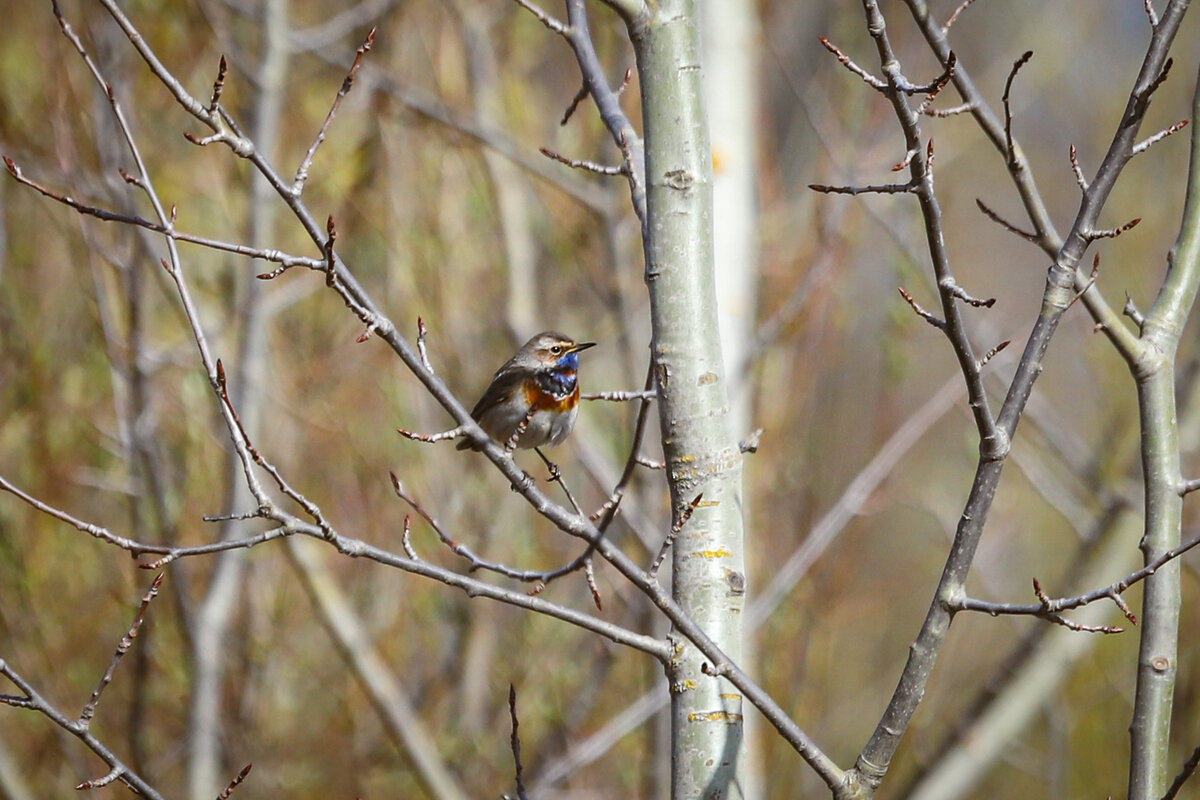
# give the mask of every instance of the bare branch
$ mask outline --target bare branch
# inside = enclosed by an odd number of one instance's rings
[[[945,109],[939,109],[927,108],[922,111],[927,116],[937,118],[943,118],[968,113],[973,113],[975,109],[974,103],[965,103]]]
[[[1043,592],[1037,578],[1033,579],[1034,591],[1041,602],[1036,605],[992,603],[966,598],[951,604],[952,610],[978,611],[992,615],[1014,615],[1035,616],[1050,620],[1052,615],[1078,608],[1100,600],[1113,600],[1132,624],[1137,624],[1137,619],[1120,596],[1124,591],[1155,573],[1162,567],[1200,544],[1200,536],[1196,536],[1177,547],[1162,554],[1140,569],[1108,586],[1083,594],[1067,598],[1051,599]],[[1093,631],[1098,629],[1083,627],[1077,629]],[[1116,630],[1097,630],[1106,634]],[[1051,620],[1062,624],[1062,620]]]
[[[648,574],[654,579],[656,575],[670,548],[703,499],[703,494],[698,494],[690,503],[681,510],[678,518],[665,538],[659,551],[648,570]]]
[[[589,552],[588,557],[584,560],[583,565],[584,575],[594,604],[598,610],[603,610],[602,594],[599,589],[595,574],[593,560]]]
[[[1181,130],[1189,124],[1189,120],[1184,119],[1173,124],[1151,136],[1134,146],[1132,150],[1132,155],[1137,155],[1143,152],[1153,145],[1171,135]]]
[[[626,167],[625,174],[629,183],[633,208],[644,232],[647,224],[644,145],[632,123],[620,106],[620,95],[626,83],[622,83],[620,91],[613,91],[606,80],[604,68],[591,37],[587,6],[583,0],[567,0],[568,27],[567,40],[573,50],[586,86],[609,133],[624,156]],[[616,11],[627,19],[645,9],[643,0],[607,0]],[[630,79],[628,70],[624,79]]]
[[[569,503],[576,513],[582,516],[586,516],[570,490],[563,477],[562,472],[559,466],[551,461],[542,451],[539,446],[533,450],[541,459],[549,472],[548,482],[555,482],[559,484],[568,500]]]
[[[585,83],[577,92],[568,106],[560,120],[560,127],[565,126],[583,101],[588,97],[588,89]]]
[[[652,401],[657,398],[657,392],[653,390],[634,390],[630,391],[614,391],[590,393],[581,393],[580,400],[594,400],[614,402],[625,402],[637,400]]]
[[[963,0],[947,20],[942,27],[942,32],[944,36],[957,20],[961,13],[976,0]]]
[[[1072,305],[1076,302],[1088,291],[1094,286],[1098,277],[1101,257],[1098,251],[1094,256],[1093,263],[1093,267],[1086,285],[1076,293],[1068,305]]]
[[[546,28],[559,35],[566,36],[569,30],[567,25],[551,16],[528,0],[515,0],[520,6],[528,11],[543,24]],[[564,117],[563,124],[566,122],[566,117]],[[571,116],[568,112],[567,117]]]
[[[908,149],[903,159],[891,167],[890,170],[894,172],[898,172],[908,167],[919,152],[919,147],[913,147]]]
[[[893,194],[910,193],[915,191],[915,184],[911,183],[901,184],[869,185],[860,187],[850,186],[838,186],[818,184],[809,184],[809,188],[814,191],[830,194],[842,194],[855,195],[872,193],[881,194]]]
[[[132,645],[142,625],[150,603],[157,595],[165,574],[160,572],[153,580],[149,589],[143,597],[138,611],[127,633],[122,637],[106,670],[80,715],[79,722],[85,729],[90,725],[102,693],[112,680],[119,662]]]
[[[940,282],[940,285],[954,297],[976,308],[990,308],[996,303],[996,298],[979,299],[974,297],[969,294],[952,278],[947,278]]]
[[[976,198],[977,206],[987,217],[1001,226],[1010,232],[1028,241],[1036,243],[1040,238],[1037,234],[1022,230],[1001,217],[981,200]]]
[[[521,749],[518,731],[519,723],[516,707],[516,692],[515,687],[511,682],[509,688],[508,702],[510,714],[511,726],[510,744],[514,762],[517,797],[521,800],[527,800],[527,796],[523,776],[523,767],[521,759]]]
[[[914,311],[928,323],[939,329],[944,329],[946,326],[946,322],[929,312],[919,305],[913,296],[903,287],[898,287],[898,291]]]
[[[1056,613],[1048,613],[1043,617],[1049,621],[1063,626],[1071,630],[1083,632],[1093,632],[1107,634],[1123,633],[1125,629],[1115,626],[1096,626],[1079,623],[1067,619]],[[1035,595],[1047,608],[1052,601],[1042,588],[1035,577],[1032,582]]]
[[[210,114],[216,114],[224,88],[224,83],[227,72],[227,61],[224,55],[220,56],[217,76],[214,81],[212,94],[208,108]]]
[[[40,695],[29,681],[4,660],[0,658],[0,674],[18,688],[20,695],[0,694],[0,704],[33,711],[44,716],[60,728],[72,734],[111,768],[108,774],[98,779],[82,782],[76,788],[81,790],[106,785],[118,780],[143,797],[149,800],[164,800],[163,796],[141,776],[131,770],[81,723],[70,719]]]
[[[298,168],[292,184],[291,191],[297,198],[301,194],[308,178],[310,169],[318,149],[323,142],[344,98],[352,88],[365,55],[371,50],[376,34],[376,28],[372,27],[362,45],[357,48],[355,58],[340,87],[321,127],[307,151]]]
[[[1011,87],[1018,72],[1033,57],[1033,50],[1024,52],[1014,63],[1007,78],[1002,99],[1004,110],[1004,125],[1006,145],[1006,163],[1011,167],[1017,163],[1012,134],[1012,120],[1010,100]]]
[[[1144,7],[1152,29],[1157,28],[1159,21],[1157,14],[1154,8],[1152,0],[1144,0]]]
[[[85,780],[75,787],[76,790],[87,790],[105,787],[124,775],[127,770],[122,767],[114,767],[111,771],[101,778]]]
[[[1087,192],[1088,184],[1077,157],[1077,152],[1075,144],[1071,144],[1069,150],[1069,159],[1077,184],[1083,192]]]
[[[1127,292],[1126,297],[1126,302],[1123,307],[1122,313],[1130,318],[1137,326],[1140,330],[1144,325],[1145,320],[1144,316],[1137,307],[1131,296]]]
[[[1144,94],[1144,101],[1148,103],[1149,100],[1157,90],[1167,79],[1173,65],[1173,58],[1167,58],[1165,61],[1161,70]]]
[[[417,346],[422,365],[432,374],[434,371],[429,359],[426,344],[426,340],[428,333],[428,329],[422,317],[418,316],[417,325],[418,329]]]
[[[544,156],[577,169],[581,169],[599,174],[612,176],[625,174],[628,166],[623,163],[619,165],[602,165],[595,162],[568,158],[545,147],[538,147],[539,150]]]
[[[942,75],[931,84],[928,95],[917,108],[917,114],[929,115],[932,105],[945,87],[951,81],[957,61],[955,54],[951,51]]]
[[[326,226],[327,237],[324,242],[323,247],[325,262],[326,285],[333,289],[337,281],[336,260],[334,256],[334,248],[337,237],[336,225],[333,215],[328,215]]]
[[[27,177],[19,165],[7,155],[3,160],[10,175],[21,184],[33,189],[46,197],[69,207],[81,214],[105,221],[131,225],[169,237],[175,241],[192,243],[206,248],[281,264],[276,270],[257,276],[261,279],[271,279],[294,267],[302,267],[310,269],[322,269],[325,262],[321,259],[292,255],[276,249],[254,247],[242,244],[232,243],[178,231],[173,226],[174,214],[165,214],[172,224],[157,223],[139,216],[116,212],[83,203],[70,196],[55,191]],[[122,176],[127,182],[140,188],[146,188],[143,180],[122,171]]]
[[[1005,349],[1011,344],[1011,340],[1005,340],[989,350],[978,360],[978,368],[981,369],[993,358]]]
[[[819,35],[819,40],[824,47],[837,58],[840,63],[874,89],[882,92],[887,89],[887,83],[860,67],[827,38]]]
[[[226,787],[218,796],[217,800],[227,800],[233,793],[239,785],[243,782],[250,772],[252,768],[252,763],[248,763],[230,783]]]
[[[1200,764],[1200,745],[1193,751],[1185,763],[1181,771],[1175,778],[1165,794],[1163,795],[1162,800],[1173,800],[1177,797],[1180,790],[1188,780],[1192,778]],[[1150,0],[1146,0],[1148,8],[1150,5]]]
[[[397,433],[411,440],[431,444],[450,439],[460,438],[466,431],[465,426],[459,426],[452,429],[432,434],[423,434],[402,428],[397,428]]]
[[[1114,238],[1130,230],[1135,227],[1141,222],[1141,218],[1136,218],[1117,228],[1110,229],[1090,230],[1085,232],[1085,236],[1091,239]]]
[[[469,563],[471,571],[482,570],[491,572],[523,582],[544,585],[558,578],[582,569],[593,552],[593,548],[589,547],[583,556],[576,558],[563,567],[551,570],[521,570],[502,564],[485,560],[479,556],[469,547],[460,543],[450,536],[436,519],[404,486],[395,473],[391,471],[390,476],[395,494],[412,508],[435,532],[442,544]],[[541,587],[535,591],[540,593]]]

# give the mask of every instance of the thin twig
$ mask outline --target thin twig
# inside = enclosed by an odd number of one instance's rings
[[[325,262],[326,285],[334,289],[337,281],[337,261],[334,254],[334,249],[337,237],[337,230],[335,220],[332,214],[327,217],[326,230],[327,236],[322,246]]]
[[[947,20],[942,27],[942,32],[944,36],[957,20],[963,11],[976,0],[963,0]]]
[[[243,782],[250,772],[252,768],[252,763],[248,763],[218,796],[217,800],[228,800],[238,786]]]
[[[919,147],[912,147],[907,150],[903,159],[889,168],[894,172],[899,172],[909,167],[919,151]],[[917,188],[914,181],[914,190]]]
[[[362,45],[357,48],[355,58],[334,99],[324,121],[315,138],[309,147],[296,172],[291,189],[294,195],[299,197],[302,193],[318,148],[324,141],[335,116],[339,111],[342,101],[352,88],[366,53],[371,50],[375,38],[376,28],[372,27]]]
[[[426,443],[434,443],[449,439],[453,439],[460,438],[466,431],[465,426],[459,426],[455,428],[433,434],[423,434],[402,428],[397,428],[397,433],[411,440]]]
[[[594,604],[598,610],[603,610],[602,594],[599,589],[595,574],[593,560],[590,556],[584,562],[584,571],[585,579],[590,591]]]
[[[1076,181],[1082,192],[1086,192],[1088,188],[1088,183],[1084,175],[1080,164],[1077,157],[1077,151],[1076,146],[1072,143],[1069,148],[1069,159]]]
[[[920,306],[912,295],[903,287],[898,287],[898,291],[913,310],[915,312],[927,322],[938,329],[945,329],[946,322]]]
[[[859,66],[828,39],[823,36],[818,36],[819,40],[824,47],[837,58],[840,63],[870,86],[879,91],[886,91],[887,83]]]
[[[1137,226],[1141,222],[1141,218],[1136,218],[1117,228],[1107,229],[1091,230],[1086,232],[1085,236],[1090,239],[1115,238]]]
[[[903,184],[869,185],[860,187],[850,186],[838,186],[819,184],[809,184],[809,189],[822,193],[855,195],[871,193],[882,194],[894,194],[909,193],[915,191],[915,185],[911,182]]]
[[[617,391],[586,393],[581,393],[580,400],[595,400],[615,402],[625,402],[637,400],[654,401],[657,397],[657,392],[654,390],[632,390],[628,391]]]
[[[1165,794],[1163,795],[1162,800],[1173,800],[1177,796],[1179,791],[1188,780],[1192,778],[1200,764],[1200,745],[1193,751],[1185,763],[1181,771],[1175,778]],[[1147,0],[1147,6],[1149,6],[1149,0]]]
[[[85,522],[60,509],[49,505],[18,488],[2,476],[0,476],[0,490],[6,491],[43,513],[60,520],[93,537],[128,551],[136,555],[142,551],[137,542],[131,539],[117,535],[104,527]]]
[[[966,113],[973,113],[976,106],[972,103],[963,103],[959,105],[943,109],[938,109],[928,108],[922,112],[927,116],[937,118],[942,118],[960,115]]]
[[[562,567],[551,570],[522,570],[500,563],[488,561],[479,556],[469,547],[455,540],[429,511],[406,488],[394,472],[389,472],[393,488],[397,496],[412,508],[434,531],[440,542],[454,553],[468,562],[470,571],[482,570],[494,573],[526,583],[540,584],[544,585],[584,567],[587,559],[591,556],[593,549],[589,547],[585,553]],[[414,553],[409,553],[410,557],[414,557]]]
[[[995,297],[983,299],[976,298],[968,293],[955,281],[951,277],[942,281],[940,285],[954,297],[976,308],[990,308],[996,303]]]
[[[1138,309],[1131,296],[1127,293],[1126,296],[1126,302],[1123,307],[1122,313],[1130,318],[1137,326],[1139,330],[1143,328],[1145,320],[1144,316],[1140,310]]]
[[[173,226],[154,222],[139,216],[120,213],[86,204],[70,196],[55,191],[29,178],[12,158],[4,155],[3,160],[10,175],[20,183],[57,202],[64,204],[81,214],[105,221],[131,225],[169,237],[173,240],[194,244],[211,249],[278,263],[282,266],[273,272],[257,276],[264,279],[270,279],[293,267],[304,267],[310,269],[322,269],[325,263],[320,259],[291,255],[275,249],[261,248],[218,240],[175,230]],[[142,179],[122,173],[127,182],[145,189]]]
[[[945,87],[952,80],[957,61],[955,53],[951,51],[947,60],[944,71],[928,88],[928,95],[917,108],[917,113],[923,115],[928,114],[930,108]]]
[[[219,106],[224,87],[224,83],[226,76],[228,67],[226,57],[222,54],[219,60],[218,71],[217,76],[214,81],[213,88],[208,109],[210,114],[215,114]]]
[[[166,573],[160,572],[153,580],[149,589],[143,597],[138,611],[128,631],[121,639],[107,668],[83,709],[79,718],[80,724],[86,729],[90,724],[103,691],[111,682],[118,664],[131,647],[144,621],[149,605],[157,595]]]
[[[240,445],[239,452],[243,450],[253,462],[261,467],[271,476],[279,490],[296,503],[313,521],[323,532],[326,538],[332,541],[335,537],[333,530],[317,505],[296,489],[284,478],[276,466],[265,458],[261,452],[253,445],[228,392],[227,380],[222,360],[216,359],[215,384],[218,396],[223,406],[227,411],[231,433],[236,430],[235,444]],[[246,464],[245,472],[251,491],[259,502],[265,516],[271,517],[269,509],[273,505],[269,498],[253,479],[251,468]]]
[[[1012,134],[1012,119],[1010,99],[1010,94],[1013,82],[1018,72],[1033,57],[1033,50],[1025,51],[1014,63],[1009,73],[1002,98],[1004,113],[1005,147],[1006,163],[1011,167],[1017,163]]]
[[[1076,302],[1087,292],[1094,286],[1098,277],[1101,257],[1098,251],[1094,256],[1092,269],[1088,280],[1084,287],[1077,291],[1068,305],[1068,307]]]
[[[579,89],[568,106],[560,120],[560,126],[565,126],[584,99],[588,97],[588,89],[585,83]]]
[[[976,198],[976,205],[987,217],[1001,226],[1010,232],[1028,241],[1036,243],[1040,240],[1038,234],[1022,230],[1001,217],[981,200]]]
[[[546,27],[553,32],[560,35],[566,36],[569,30],[567,25],[551,16],[528,0],[515,0],[520,6],[528,11]]]
[[[417,322],[418,334],[416,343],[418,352],[422,364],[431,374],[435,374],[429,359],[427,350],[426,341],[428,333],[428,329],[422,317],[418,316]]]
[[[1152,29],[1156,29],[1159,23],[1159,19],[1153,5],[1152,0],[1144,0],[1144,8],[1146,12]]]
[[[629,183],[633,208],[644,233],[648,230],[648,219],[646,202],[644,145],[631,121],[621,108],[620,99],[621,90],[615,91],[608,85],[603,63],[597,53],[590,31],[587,6],[582,0],[567,0],[568,29],[565,35],[579,65],[583,80],[610,135],[624,157],[626,179]]]
[[[539,446],[533,450],[541,458],[549,473],[548,482],[559,484],[573,509],[582,516],[584,513],[562,476],[562,472],[559,466],[550,460],[542,451]]]
[[[689,504],[682,509],[677,519],[665,538],[655,558],[647,571],[652,578],[656,576],[670,548],[703,499],[703,493],[696,496]]]
[[[540,153],[547,157],[576,169],[580,169],[602,175],[612,176],[625,174],[628,165],[623,163],[619,165],[605,165],[586,160],[572,159],[562,155],[545,147],[538,147]]]
[[[1137,155],[1143,152],[1156,143],[1181,130],[1189,124],[1189,120],[1184,119],[1177,122],[1158,132],[1139,143],[1132,148],[1132,155]]]
[[[523,767],[521,759],[521,748],[518,730],[519,722],[516,707],[516,693],[515,686],[510,682],[508,700],[510,713],[511,727],[510,743],[513,756],[515,771],[515,778],[517,795],[520,800],[527,800],[527,796],[523,778]]]
[[[1041,601],[1038,605],[994,603],[967,598],[952,604],[954,610],[980,611],[994,616],[1003,615],[1035,616],[1049,619],[1049,615],[1078,608],[1100,600],[1113,600],[1132,623],[1137,625],[1137,619],[1129,610],[1128,605],[1116,600],[1124,591],[1158,571],[1163,566],[1200,544],[1200,536],[1196,536],[1177,547],[1164,553],[1145,566],[1108,586],[1083,594],[1067,598],[1051,599],[1044,594],[1037,579],[1033,579],[1035,592]]]
[[[110,772],[100,778],[83,782],[75,788],[82,790],[104,785],[119,780],[139,795],[150,800],[164,800],[163,796],[143,778],[124,764],[115,754],[86,728],[77,721],[70,719],[38,693],[31,683],[0,657],[0,674],[17,687],[21,695],[0,694],[0,704],[30,710],[42,715],[59,727],[73,735],[110,767]]]
[[[1005,349],[1011,344],[1011,340],[1005,340],[989,350],[978,360],[978,368],[981,369],[993,358]]]
[[[99,778],[86,780],[77,785],[75,789],[80,791],[101,788],[105,787],[124,775],[127,771],[126,768],[114,766],[110,772]]]

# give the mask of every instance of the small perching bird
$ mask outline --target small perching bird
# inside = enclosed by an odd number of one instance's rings
[[[515,448],[530,449],[561,443],[572,431],[577,415],[580,392],[578,386],[579,352],[594,346],[595,342],[578,342],[558,332],[546,331],[533,337],[495,373],[494,378],[472,411],[472,416],[491,437],[504,446],[523,423],[527,425],[516,441]],[[457,444],[459,450],[480,448],[469,438]]]

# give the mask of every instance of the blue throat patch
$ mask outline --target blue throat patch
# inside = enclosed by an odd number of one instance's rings
[[[570,358],[577,361],[573,353],[561,359],[557,367],[537,373],[536,378],[540,388],[558,398],[564,398],[573,393],[577,385],[577,375],[574,367],[564,367],[563,362]]]

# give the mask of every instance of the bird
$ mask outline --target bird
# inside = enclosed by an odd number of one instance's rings
[[[528,424],[514,445],[521,449],[535,449],[545,445],[558,445],[571,433],[576,419],[580,394],[578,384],[579,352],[595,346],[596,342],[578,342],[560,332],[546,331],[532,337],[496,372],[490,384],[471,412],[471,416],[493,439],[505,446],[528,416]],[[458,442],[457,450],[481,450],[470,438]]]

